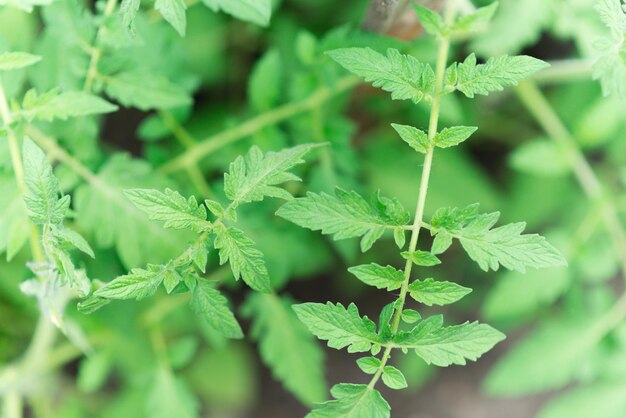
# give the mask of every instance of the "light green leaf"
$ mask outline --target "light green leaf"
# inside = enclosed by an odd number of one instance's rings
[[[471,292],[473,290],[452,282],[446,281],[437,281],[431,278],[423,280],[416,280],[409,285],[409,291],[412,298],[419,302],[428,306],[437,305],[441,306],[453,303],[459,300]]]
[[[40,61],[42,57],[24,52],[6,52],[1,54],[0,55],[0,71],[6,71],[18,69],[30,66]]]
[[[388,48],[386,57],[370,48],[344,48],[325,52],[332,58],[349,71],[361,77],[367,82],[371,82],[374,87],[378,87],[390,93],[393,100],[404,100],[409,99],[416,103],[420,102],[423,98],[432,96],[433,92],[435,76],[431,67],[420,62],[414,57],[402,54],[397,50]]]
[[[451,26],[448,30],[451,36],[455,36],[468,34],[486,29],[498,7],[498,2],[495,2],[487,6],[479,8],[473,12],[464,16],[459,17]]]
[[[253,289],[262,292],[267,293],[271,292],[271,288],[270,281],[263,254],[256,248],[253,241],[245,235],[243,231],[233,227],[226,227],[221,224],[213,230],[216,234],[215,243],[215,248],[219,250],[220,266],[228,262],[236,280],[240,277]]]
[[[201,278],[197,278],[196,285],[192,292],[191,307],[195,314],[203,319],[222,335],[227,338],[233,338],[238,339],[243,338],[243,333],[233,313],[228,306],[228,300],[208,281]]]
[[[190,104],[192,100],[190,96],[182,90],[182,88],[172,83],[165,78],[156,74],[138,70],[119,73],[113,76],[107,77],[104,88],[107,95],[128,107],[134,107],[145,111],[153,109],[166,109]]]
[[[330,391],[335,400],[328,401],[317,405],[315,409],[305,416],[308,418],[349,418],[353,417],[366,418],[390,418],[390,406],[384,399],[377,390],[369,388],[366,384],[347,384],[343,383],[335,385]]]
[[[248,82],[248,94],[251,107],[258,112],[270,110],[279,104],[283,87],[283,68],[280,53],[277,49],[269,49],[255,65]]]
[[[396,130],[396,132],[400,135],[401,139],[407,143],[411,148],[420,153],[425,154],[429,151],[431,147],[431,143],[426,132],[414,127],[406,125],[394,124],[392,122],[391,126]]]
[[[404,279],[404,273],[391,266],[382,266],[375,263],[351,267],[347,270],[356,276],[360,280],[366,284],[373,286],[379,289],[386,289],[390,291],[400,288]]]
[[[14,176],[9,174],[0,174],[0,194],[3,198],[0,201],[0,253],[6,251],[6,255],[7,261],[10,261],[21,249],[28,240],[30,224],[29,218],[24,208],[25,204],[17,186]]]
[[[299,321],[291,307],[294,301],[271,294],[254,293],[249,296],[244,309],[245,315],[252,320],[251,336],[259,342],[261,358],[270,368],[274,376],[282,382],[288,390],[307,406],[325,399],[327,387],[323,374],[324,353],[303,324]]]
[[[571,171],[571,164],[568,159],[566,152],[560,148],[555,142],[547,139],[541,139],[523,143],[514,150],[510,155],[509,163],[515,169],[522,172],[535,175],[552,177],[565,175]]]
[[[405,389],[408,385],[405,377],[400,370],[392,366],[385,366],[383,370],[382,379],[385,385],[392,389]]]
[[[529,77],[536,72],[549,66],[550,65],[538,59],[528,56],[503,56],[489,59],[485,64],[476,64],[476,55],[472,54],[467,57],[463,63],[459,63],[456,68],[457,74],[455,88],[460,91],[468,97],[473,98],[476,94],[485,95],[495,91],[501,91],[507,86],[515,86],[519,81]]]
[[[62,227],[60,228],[55,228],[54,233],[56,238],[67,243],[72,247],[77,249],[88,255],[92,258],[96,258],[93,250],[85,239],[77,232],[71,229]]]
[[[186,16],[185,11],[187,7],[184,0],[155,0],[155,8],[163,17],[167,22],[171,24],[174,28],[181,36],[185,36],[186,26]]]
[[[402,312],[401,317],[402,321],[403,321],[408,324],[412,324],[418,322],[422,318],[421,314],[417,311],[412,309],[404,309]]]
[[[406,251],[401,253],[402,257],[406,259],[419,266],[429,267],[440,264],[441,262],[435,255],[431,253],[426,251],[417,250],[410,252]]]
[[[437,13],[429,9],[416,4],[412,4],[413,7],[418,17],[420,23],[425,30],[429,33],[433,35],[440,35],[444,33],[446,28],[441,16]]]
[[[23,142],[23,147],[22,152],[24,171],[24,179],[26,187],[26,192],[24,196],[24,201],[28,210],[29,216],[34,223],[41,224],[51,223],[56,224],[62,223],[70,204],[70,195],[60,197],[61,192],[57,178],[53,174],[52,168],[44,152],[30,139],[26,137]]]
[[[148,263],[165,263],[183,252],[191,238],[186,231],[168,231],[156,222],[150,221],[146,215],[124,196],[122,190],[136,188],[163,189],[173,185],[165,177],[156,173],[146,162],[132,159],[125,155],[117,154],[110,157],[95,176],[89,179],[89,183],[79,186],[74,194],[74,202],[78,223],[87,236],[91,236],[97,247],[104,248],[115,247],[124,266],[128,269]]]
[[[152,189],[128,189],[123,192],[133,203],[138,208],[147,214],[149,219],[164,222],[165,228],[182,229],[190,229],[198,233],[204,232],[212,227],[212,224],[207,221],[207,215],[205,207],[199,204],[193,196],[186,199],[176,191],[166,188],[164,192]]]
[[[414,349],[417,355],[429,364],[444,367],[454,364],[465,365],[467,360],[475,361],[496,344],[506,338],[503,334],[487,325],[476,322],[444,327],[442,325],[442,317],[438,315],[429,318],[419,323],[413,330],[406,332],[400,332],[394,339],[394,343],[397,347],[405,349]]]
[[[357,306],[351,303],[346,309],[341,303],[335,304],[328,302],[326,304],[318,303],[305,303],[292,306],[298,317],[307,327],[310,331],[320,339],[328,341],[328,346],[337,349],[348,347],[348,352],[368,352],[372,344],[379,342],[374,322],[366,317],[360,317]]]
[[[242,20],[254,23],[260,26],[267,26],[269,23],[272,11],[272,4],[271,0],[202,0],[205,5],[214,11],[217,11],[221,10],[241,20]]]
[[[138,11],[140,7],[141,0],[122,0],[119,13],[120,13],[123,25],[130,30],[131,33],[135,34],[135,18]]]
[[[139,300],[150,296],[154,294],[159,286],[163,281],[166,269],[163,266],[149,265],[148,269],[134,268],[129,274],[118,277],[94,292],[94,296],[110,299],[135,299]]]
[[[22,108],[17,115],[29,121],[36,119],[47,121],[51,121],[55,119],[67,120],[70,117],[75,117],[114,112],[118,107],[110,103],[99,97],[83,92],[67,92],[59,93],[55,90],[49,91],[41,95],[37,95],[36,90],[32,89],[26,93],[22,104]]]
[[[287,171],[305,161],[301,158],[317,145],[311,144],[305,144],[275,152],[269,152],[264,155],[258,147],[253,146],[245,157],[240,156],[230,164],[229,172],[224,175],[224,190],[227,196],[232,202],[233,207],[237,208],[238,204],[262,200],[267,196],[280,198],[288,200],[292,198],[291,193],[275,186],[288,181],[299,181],[300,178]]]
[[[437,133],[433,139],[435,145],[441,148],[446,148],[458,145],[459,144],[467,139],[478,129],[477,127],[457,126],[458,127],[445,128],[441,131]]]
[[[612,383],[608,382],[604,383],[599,382],[591,385],[575,388],[549,401],[542,409],[537,418],[586,418],[590,417],[607,418],[622,418],[626,409],[626,385],[618,382]]]
[[[153,418],[169,418],[173,417],[182,418],[198,418],[198,413],[199,405],[193,394],[187,386],[184,380],[174,376],[171,371],[163,368],[156,369],[154,377],[150,380],[151,386],[149,390],[145,410],[145,416]]]
[[[319,230],[324,234],[333,234],[335,240],[364,236],[362,243],[362,250],[367,251],[373,242],[372,237],[378,239],[386,229],[404,225],[409,221],[410,215],[402,206],[397,199],[390,199],[376,195],[371,205],[357,193],[353,191],[349,192],[336,188],[334,196],[324,193],[317,194],[310,192],[304,197],[291,200],[282,206],[276,214],[298,225],[315,231]]]
[[[522,234],[526,224],[522,222],[509,224],[492,229],[500,216],[499,212],[484,214],[476,214],[477,207],[473,205],[465,209],[451,208],[440,209],[433,217],[430,224],[437,230],[446,230],[449,234],[458,239],[467,253],[484,271],[497,270],[500,265],[510,270],[525,272],[527,267],[538,268],[561,266],[567,265],[566,261],[560,253],[541,236],[534,234]]]
[[[358,366],[364,373],[369,374],[375,374],[379,369],[381,364],[381,360],[372,356],[360,358],[356,361]]]

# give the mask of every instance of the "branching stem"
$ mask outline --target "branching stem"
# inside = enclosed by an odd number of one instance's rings
[[[103,21],[101,22],[95,35],[94,44],[91,50],[90,60],[83,88],[84,92],[91,92],[93,87],[93,83],[96,78],[98,73],[97,68],[100,59],[102,55],[102,50],[98,47],[98,43],[105,30],[103,23],[106,18],[110,16],[116,8],[118,0],[107,0],[107,2],[102,17]]]

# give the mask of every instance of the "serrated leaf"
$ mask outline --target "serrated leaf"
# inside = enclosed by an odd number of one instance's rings
[[[372,356],[360,358],[356,361],[358,366],[364,373],[369,374],[375,374],[378,370],[381,364],[381,360]]]
[[[67,120],[70,117],[75,117],[108,113],[116,111],[118,107],[97,96],[92,95],[84,92],[69,92],[57,93],[55,89],[38,96],[34,89],[27,92],[22,103],[22,107],[19,112],[19,116],[29,121],[36,119],[47,121],[51,121],[55,119]]]
[[[93,250],[85,239],[77,232],[71,229],[65,228],[56,228],[54,233],[56,238],[69,243],[73,247],[90,256],[92,258],[96,258]]]
[[[211,327],[227,338],[233,338],[238,339],[243,338],[243,332],[233,313],[228,306],[228,300],[206,280],[198,278],[195,286],[192,292],[191,307],[195,314],[211,325]]]
[[[431,253],[426,251],[417,250],[410,252],[406,251],[401,253],[402,257],[406,259],[419,266],[429,267],[440,264],[441,262],[435,255]]]
[[[317,194],[309,192],[306,197],[293,199],[282,206],[276,214],[298,225],[315,231],[319,230],[324,234],[333,234],[335,240],[364,236],[369,240],[364,242],[368,245],[362,245],[362,250],[367,250],[373,242],[372,237],[378,239],[386,228],[392,228],[405,225],[409,221],[410,215],[402,206],[397,199],[390,199],[375,195],[374,201],[371,205],[357,193],[353,191],[349,192],[336,188],[334,196],[324,193]]]
[[[320,339],[328,341],[328,346],[337,349],[348,347],[348,352],[363,352],[368,351],[373,343],[379,343],[375,323],[366,317],[361,317],[356,306],[351,303],[346,309],[341,303],[335,304],[328,302],[326,304],[318,303],[305,303],[292,306],[298,317],[307,327],[310,331]]]
[[[120,7],[120,12],[123,25],[130,30],[130,32],[134,34],[135,30],[135,18],[140,6],[141,0],[122,0]]]
[[[421,322],[411,331],[398,333],[394,339],[394,344],[399,348],[415,350],[416,354],[429,364],[444,367],[454,364],[465,365],[467,360],[476,361],[479,357],[505,338],[503,334],[487,325],[476,322],[444,327],[440,316],[434,316]]]
[[[189,95],[182,90],[182,88],[172,83],[164,77],[151,73],[139,70],[119,73],[113,76],[107,77],[104,87],[106,94],[125,106],[130,107],[134,107],[145,111],[153,109],[166,109],[190,104],[192,100]]]
[[[498,2],[495,2],[487,6],[479,8],[473,12],[458,18],[450,27],[448,31],[451,36],[463,35],[479,31],[486,28],[489,22],[490,22],[498,7]]]
[[[187,7],[184,0],[155,0],[155,8],[163,17],[167,22],[171,24],[178,33],[182,36],[184,36],[186,31],[186,16],[185,11]]]
[[[124,190],[124,194],[132,201],[134,205],[148,215],[149,219],[163,222],[166,228],[181,229],[190,229],[198,233],[204,232],[212,226],[207,220],[207,216],[206,209],[196,201],[195,197],[192,196],[186,199],[176,191],[166,188],[164,192],[152,189],[130,189]]]
[[[41,224],[51,223],[56,224],[62,223],[69,207],[70,199],[68,195],[60,197],[61,192],[57,178],[53,174],[52,168],[44,152],[30,139],[26,137],[23,142],[22,153],[24,172],[24,180],[26,187],[24,199],[28,212],[29,216],[34,223]]]
[[[306,415],[306,418],[349,418],[353,417],[366,418],[390,418],[390,406],[384,399],[377,390],[370,388],[364,384],[347,384],[343,383],[335,385],[330,391],[335,400],[328,401],[317,405],[313,411]]]
[[[271,0],[202,0],[204,4],[208,6],[211,10],[217,11],[221,10],[241,20],[242,20],[254,23],[260,26],[267,26],[269,23],[272,11],[272,5]]]
[[[455,88],[460,91],[468,97],[473,98],[476,94],[485,95],[495,91],[502,91],[504,87],[517,85],[517,83],[549,65],[543,61],[529,56],[503,56],[489,59],[485,64],[477,64],[475,55],[471,54],[461,63],[457,64],[457,79]]]
[[[164,229],[160,224],[150,221],[146,215],[124,196],[123,189],[139,188],[162,189],[174,185],[163,176],[156,173],[146,162],[132,159],[125,155],[117,154],[110,157],[97,174],[88,178],[89,183],[79,186],[74,194],[74,202],[78,223],[89,238],[90,234],[97,247],[104,248],[115,247],[124,267],[130,268],[151,263],[164,263],[180,255],[188,245],[191,236],[185,231],[173,231]]]
[[[402,54],[396,49],[388,49],[386,57],[370,48],[343,48],[326,52],[330,57],[349,71],[361,77],[367,82],[371,82],[374,87],[379,87],[385,91],[390,92],[393,100],[404,100],[409,99],[418,104],[425,96],[430,97],[433,93],[435,77],[432,69],[429,65],[421,63],[414,57]]]
[[[351,267],[347,270],[364,283],[379,289],[386,289],[390,291],[400,288],[404,279],[404,273],[391,266],[384,266],[374,263]]]
[[[434,11],[416,4],[412,4],[413,7],[418,17],[419,21],[422,26],[429,34],[436,35],[440,35],[444,33],[445,29],[445,25],[442,18],[439,14]]]
[[[110,299],[134,299],[139,300],[145,298],[154,294],[164,279],[165,269],[163,266],[149,266],[149,269],[133,268],[129,274],[118,277],[94,292],[94,296]]]
[[[433,217],[431,225],[438,229],[444,229],[451,235],[459,241],[467,253],[484,271],[497,270],[500,265],[510,270],[525,272],[527,267],[540,268],[559,266],[563,266],[567,264],[562,255],[541,236],[534,234],[522,234],[526,224],[522,222],[510,224],[495,228],[493,227],[500,217],[500,212],[476,215],[476,206],[472,205],[466,209],[448,208],[438,211]]]
[[[263,254],[256,248],[253,241],[245,235],[243,231],[233,227],[227,227],[223,226],[213,229],[216,235],[215,242],[215,248],[219,250],[220,266],[228,262],[235,278],[236,279],[242,278],[246,284],[255,290],[266,293],[271,292],[271,288],[270,281]]]
[[[172,292],[180,282],[181,282],[182,278],[178,272],[174,269],[169,268],[164,271],[163,284],[165,289],[168,294],[172,293]]]
[[[42,57],[24,52],[6,52],[1,54],[0,55],[0,71],[5,71],[14,70],[30,66],[40,61]]]
[[[383,370],[382,379],[385,385],[390,388],[395,390],[407,388],[408,386],[406,379],[400,370],[392,366],[385,366]]]
[[[305,161],[301,158],[317,145],[311,144],[304,144],[277,152],[269,152],[264,155],[258,147],[253,146],[245,156],[240,156],[230,164],[229,171],[224,176],[224,190],[227,196],[232,202],[232,207],[237,207],[239,204],[262,200],[267,196],[280,198],[288,200],[292,198],[291,193],[275,186],[288,181],[300,181],[300,178],[287,171]]]
[[[303,324],[299,321],[291,307],[293,302],[287,298],[277,296],[272,294],[264,295],[256,293],[250,295],[244,310],[246,317],[253,319],[251,333],[253,338],[259,341],[260,354],[264,362],[271,368],[273,375],[283,383],[287,389],[307,406],[325,399],[327,387],[323,374],[324,353]]]
[[[410,284],[408,288],[411,296],[415,300],[428,306],[437,305],[441,306],[453,303],[459,300],[472,291],[472,289],[467,288],[452,282],[444,281],[437,281],[431,278],[423,280],[416,280]]]
[[[442,148],[446,148],[458,145],[470,137],[478,128],[477,127],[457,126],[455,127],[445,128],[441,131],[437,133],[433,139],[434,144],[438,147]]]
[[[431,146],[431,142],[428,138],[426,132],[412,126],[396,124],[392,123],[391,125],[394,129],[400,135],[401,139],[405,142],[412,148],[416,151],[420,153],[425,154],[430,150]]]

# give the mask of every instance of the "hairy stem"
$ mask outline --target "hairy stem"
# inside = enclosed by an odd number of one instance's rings
[[[105,30],[103,24],[104,20],[112,14],[115,9],[118,0],[107,0],[107,2],[102,17],[102,21],[96,33],[93,46],[91,52],[90,60],[83,88],[84,92],[90,92],[93,87],[93,83],[96,78],[98,73],[97,68],[100,59],[102,55],[102,51],[97,45]]]
[[[318,89],[307,98],[303,100],[289,103],[255,117],[232,128],[218,133],[195,144],[177,157],[162,165],[159,170],[164,173],[169,173],[185,169],[189,166],[197,164],[201,159],[215,152],[225,146],[236,142],[268,126],[274,125],[299,114],[312,110],[338,95],[357,85],[359,80],[355,77],[349,76],[338,81],[332,89],[324,86]]]
[[[439,46],[435,71],[435,90],[431,106],[428,131],[428,138],[431,143],[437,132],[441,101],[444,84],[444,78],[451,40],[446,36],[442,36],[439,40]],[[408,251],[412,252],[416,250],[420,232],[424,224],[423,218],[434,151],[432,144],[425,157],[423,165],[418,198]],[[413,264],[411,260],[407,259],[404,270],[404,280],[400,289],[399,302],[396,306],[391,326],[391,334],[397,334],[408,291]],[[385,347],[379,368],[367,386],[372,389],[381,376],[384,368],[391,355],[392,345]],[[455,1],[447,1],[444,13],[444,22],[449,25],[453,20],[455,12]]]

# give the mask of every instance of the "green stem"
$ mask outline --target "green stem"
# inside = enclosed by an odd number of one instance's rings
[[[428,137],[431,143],[437,132],[441,101],[444,85],[444,78],[450,45],[449,37],[440,37],[435,73],[435,91],[432,102],[429,120]],[[425,224],[423,220],[434,150],[432,144],[425,157],[423,165],[418,198],[408,251],[412,252],[416,250],[419,236],[421,229]],[[407,259],[404,270],[404,280],[400,289],[399,302],[395,310],[391,326],[391,334],[396,334],[399,328],[401,316],[406,300],[413,265],[412,261]],[[392,345],[388,345],[384,350],[380,366],[368,384],[369,389],[373,388],[381,376],[385,366],[391,356]],[[443,19],[447,25],[452,22],[455,14],[455,0],[447,1]]]
[[[102,50],[97,45],[105,30],[104,25],[101,23],[96,33],[93,47],[91,53],[89,65],[87,72],[83,89],[86,92],[91,92],[94,80],[96,79],[98,72],[97,66],[102,55]],[[117,0],[107,0],[107,2],[103,13],[102,22],[113,13],[117,4]]]
[[[260,115],[240,124],[233,128],[218,133],[195,144],[177,157],[162,165],[159,170],[164,173],[169,173],[185,169],[189,166],[197,164],[201,159],[215,152],[225,146],[243,139],[268,126],[274,125],[298,114],[313,110],[327,101],[357,85],[359,79],[350,76],[339,80],[332,89],[324,86],[318,89],[307,98],[300,101],[289,103]]]

